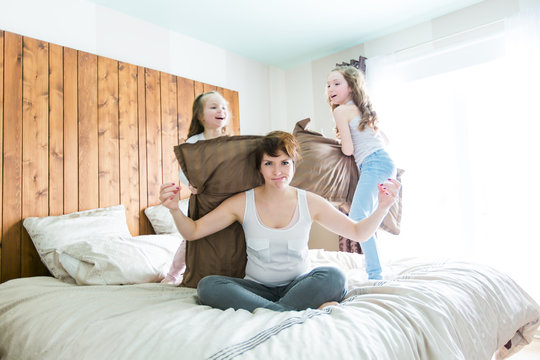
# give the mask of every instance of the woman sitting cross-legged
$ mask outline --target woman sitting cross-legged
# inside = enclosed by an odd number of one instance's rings
[[[160,191],[160,202],[170,210],[179,231],[186,240],[192,241],[222,230],[237,220],[243,226],[247,248],[247,262],[244,279],[215,275],[205,277],[199,282],[197,290],[199,299],[202,304],[221,309],[243,309],[251,311],[261,307],[277,311],[302,310],[309,308],[320,308],[340,302],[346,293],[346,280],[344,274],[336,267],[321,267],[310,269],[308,254],[308,243],[312,220],[335,233],[360,242],[368,240],[373,234],[394,202],[400,189],[399,181],[392,179],[383,184],[379,184],[378,207],[371,216],[356,222],[344,215],[325,199],[315,194],[289,186],[295,172],[295,162],[299,155],[299,145],[294,136],[286,132],[274,131],[263,137],[256,151],[256,166],[264,178],[264,184],[253,189],[232,196],[206,215],[195,221],[184,215],[178,208],[178,196],[181,188],[171,183],[162,185]]]

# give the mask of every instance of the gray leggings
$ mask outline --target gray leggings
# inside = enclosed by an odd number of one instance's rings
[[[336,267],[318,267],[308,273],[297,278],[287,285],[274,287],[267,286],[250,280],[217,275],[206,276],[199,282],[197,290],[200,303],[224,310],[230,308],[247,310],[251,312],[257,308],[265,308],[277,311],[304,310],[308,308],[318,308],[321,304],[331,301],[341,301],[346,292],[346,276]]]

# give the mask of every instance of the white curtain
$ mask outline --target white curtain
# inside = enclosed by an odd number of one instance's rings
[[[456,258],[489,264],[507,272],[540,303],[540,283],[537,279],[540,268],[540,236],[539,231],[540,215],[540,112],[537,103],[540,99],[540,8],[517,14],[505,20],[499,31],[444,48],[431,47],[413,56],[400,53],[368,60],[367,65],[369,91],[383,129],[390,139],[390,149],[399,167],[406,171],[403,177],[403,214],[401,235],[393,236],[381,232],[379,246],[383,261],[415,256]]]

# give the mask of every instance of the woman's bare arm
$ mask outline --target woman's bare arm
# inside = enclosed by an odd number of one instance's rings
[[[242,221],[245,205],[245,194],[241,193],[233,196],[225,200],[216,208],[201,218],[195,221],[183,214],[178,208],[179,193],[180,187],[170,183],[161,186],[160,191],[160,200],[163,205],[168,208],[175,222],[177,228],[181,235],[188,241],[199,239],[223,229],[236,221]]]
[[[400,190],[400,184],[396,180],[392,180],[379,187],[379,205],[372,215],[362,220],[356,222],[336,209],[333,205],[323,198],[313,193],[308,193],[308,200],[309,208],[312,218],[324,227],[337,234],[358,242],[367,241],[375,232],[386,215],[389,209],[393,204]]]

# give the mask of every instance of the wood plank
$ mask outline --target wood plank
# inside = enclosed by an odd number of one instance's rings
[[[204,83],[203,84],[203,90],[205,93],[211,91],[217,91],[217,87],[216,86]]]
[[[195,97],[196,97],[201,94],[204,93],[204,84],[200,82],[196,81],[194,81],[194,83],[195,93],[194,91]]]
[[[78,116],[79,162],[78,166],[79,178],[79,184],[78,188],[79,192],[79,210],[85,210],[97,208],[99,204],[98,156],[98,125],[97,102],[97,56],[87,53],[78,51]]]
[[[4,98],[3,94],[4,82],[3,76],[4,70],[4,31],[0,30],[0,148],[4,149],[3,148],[3,106]],[[0,156],[0,199],[2,199],[2,193],[3,185],[2,187],[3,171],[3,156]],[[2,249],[1,222],[0,225],[0,283],[2,278]],[[2,219],[2,207],[0,203],[0,219]]]
[[[150,234],[154,231],[144,213],[144,209],[148,206],[148,198],[147,191],[148,187],[147,156],[146,112],[146,90],[145,69],[142,67],[137,67],[137,89],[138,123],[139,141],[138,145],[139,153],[139,224],[139,234]]]
[[[230,104],[232,114],[234,114],[235,115],[231,118],[232,126],[233,133],[236,135],[240,135],[241,133],[240,123],[239,102],[239,95],[237,91],[233,91],[232,100]]]
[[[221,93],[228,103],[228,106],[229,120],[227,128],[228,128],[228,133],[232,135],[234,134],[234,119],[236,114],[233,111],[233,96],[232,91],[231,91],[227,89],[219,89],[222,91],[218,91]]]
[[[64,66],[63,67],[63,84],[64,88],[63,99],[63,134],[64,138],[63,143],[64,147],[63,162],[63,180],[63,210],[65,214],[69,213],[79,211],[78,168],[78,68],[78,54],[76,50],[65,47],[63,53]]]
[[[177,97],[178,95],[177,103],[179,136],[178,143],[183,143],[186,141],[191,121],[192,111],[193,102],[195,97],[195,92],[194,81],[192,80],[180,77],[177,77]]]
[[[108,207],[120,204],[120,179],[118,127],[118,62],[114,60],[103,57],[98,57],[98,140],[99,146],[98,151],[99,185],[99,207]]]
[[[21,273],[21,237],[22,229],[21,214],[22,144],[22,37],[5,31],[4,38],[4,111],[3,133],[4,137],[3,146],[3,174],[10,174],[3,177],[3,192],[2,205],[3,209],[2,224],[2,269],[1,274],[2,282],[20,277]]]
[[[48,130],[49,100],[48,91],[49,85],[48,72],[48,43],[30,38],[23,37],[23,92],[22,129],[23,133],[22,150],[23,165],[22,170],[23,174],[22,183],[22,217],[39,216],[48,216],[48,168],[49,154],[48,149],[49,135]],[[44,267],[26,230],[22,236],[21,249],[21,276],[29,276],[48,273]]]
[[[177,109],[177,85],[175,76],[161,72],[161,94],[162,142],[163,174],[163,182],[175,182],[178,178],[179,165],[174,152],[174,146],[178,145],[178,132]]]
[[[137,76],[138,72],[136,66],[126,63],[120,62],[118,67],[119,71],[119,134],[120,168],[120,198],[121,202],[126,208],[126,215],[128,226],[133,236],[140,235],[139,222],[139,154],[138,150],[139,146],[139,140],[137,110],[137,93],[138,81]]]
[[[158,71],[146,69],[146,117],[147,157],[148,187],[147,191],[148,197],[148,206],[159,204],[159,188],[163,181],[162,172],[163,165],[161,153],[162,146],[161,141],[160,81],[160,75]]]
[[[64,111],[63,62],[63,49],[60,45],[49,44],[49,215],[60,215],[64,213],[64,163],[63,159],[64,155],[64,123]]]
[[[240,135],[239,119],[238,114],[238,100],[235,96],[235,92],[237,95],[237,92],[227,89],[221,89],[224,97],[229,104],[229,126],[228,126],[230,133],[236,135]]]

